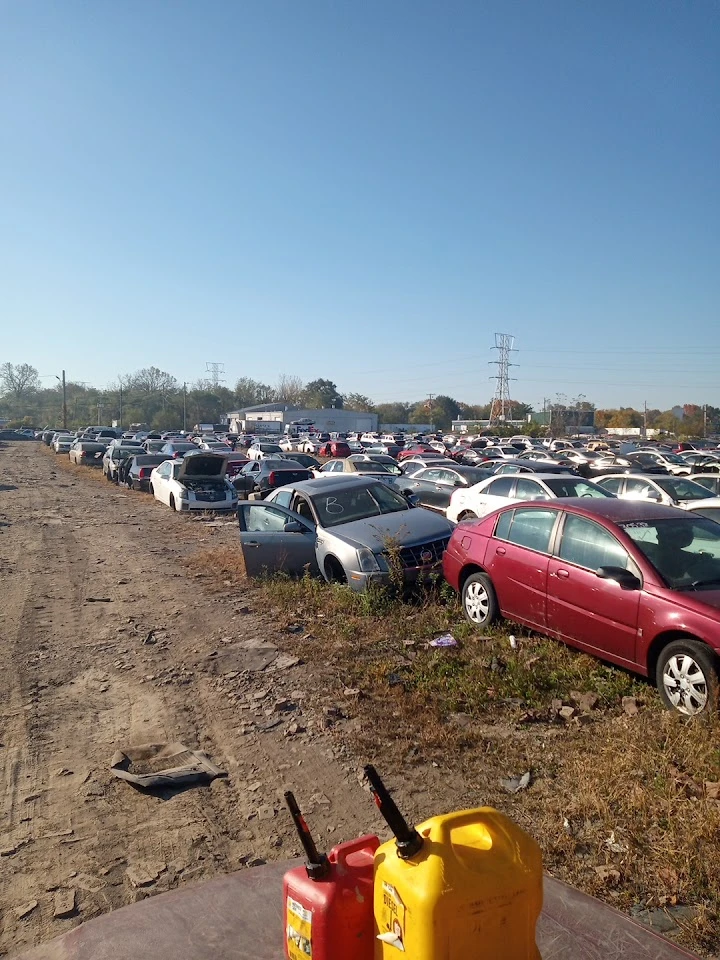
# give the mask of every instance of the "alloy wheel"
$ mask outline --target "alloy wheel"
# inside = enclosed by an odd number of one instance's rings
[[[487,590],[482,582],[474,581],[466,587],[464,602],[467,614],[472,621],[478,623],[484,623],[488,616],[490,602]]]
[[[662,676],[663,688],[672,706],[681,713],[691,716],[701,712],[706,707],[709,693],[708,688],[708,681],[701,666],[687,653],[678,653],[669,658],[664,668]]]

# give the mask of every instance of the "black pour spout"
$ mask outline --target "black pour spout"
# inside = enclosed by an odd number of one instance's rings
[[[289,790],[283,794],[307,858],[306,869],[309,877],[314,880],[324,879],[330,873],[330,864],[326,855],[319,853],[309,828],[300,810],[293,793]]]
[[[369,783],[376,804],[396,838],[396,843],[398,854],[402,859],[408,859],[416,855],[423,845],[423,839],[414,827],[410,827],[400,812],[376,770],[373,765],[366,765],[364,771]]]

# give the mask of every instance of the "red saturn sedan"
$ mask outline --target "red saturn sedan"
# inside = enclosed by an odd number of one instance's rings
[[[457,524],[444,555],[444,575],[461,596],[466,619],[481,628],[502,616],[654,680],[665,705],[691,716],[717,705],[720,640],[720,523],[674,508],[641,501],[573,498],[555,502],[522,503],[506,507],[481,519]]]

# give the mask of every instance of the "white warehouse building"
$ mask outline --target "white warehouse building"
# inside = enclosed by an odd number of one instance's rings
[[[312,409],[299,408],[279,403],[271,403],[246,408],[228,413],[229,430],[233,432],[270,433],[284,434],[285,429],[297,421],[311,422],[315,431],[333,433],[365,432],[376,431],[378,427],[378,414],[345,410],[340,408]]]

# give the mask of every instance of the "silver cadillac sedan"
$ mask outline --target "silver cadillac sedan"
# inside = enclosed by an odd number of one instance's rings
[[[370,583],[388,583],[398,574],[406,584],[441,571],[441,560],[454,525],[442,516],[418,507],[387,484],[370,478],[344,474],[336,477],[302,481],[278,488],[264,501],[241,502],[238,507],[240,537],[247,575],[258,576],[281,572],[300,576],[306,571],[323,576],[327,581],[346,583],[355,591],[365,590]]]

